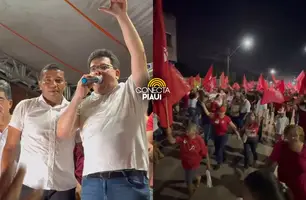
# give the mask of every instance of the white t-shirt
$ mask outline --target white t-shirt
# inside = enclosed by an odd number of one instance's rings
[[[263,111],[267,110],[267,104],[265,104],[261,105],[261,99],[259,99],[258,103],[257,101],[256,109],[255,113],[258,115],[261,115],[259,114],[264,112]]]
[[[242,104],[240,108],[240,112],[244,114],[245,113],[249,113],[251,110],[251,105],[249,101],[250,100],[245,99],[245,100]]]
[[[191,108],[196,108],[197,100],[197,98],[193,98],[195,99],[189,99],[188,102],[188,107]]]
[[[276,125],[276,134],[282,135],[284,132],[285,127],[288,125],[289,125],[289,119],[285,116],[281,117],[276,117],[275,123]]]
[[[153,115],[153,132],[157,130],[159,128],[158,123],[158,117],[154,112]]]
[[[125,83],[121,83],[109,94],[105,95],[101,95],[93,93],[82,102],[79,108],[81,138],[82,138],[84,150],[84,163],[83,176],[93,173],[129,169],[143,170],[147,171],[149,164],[146,128],[146,120],[144,115],[147,111],[148,105],[148,101],[142,99],[141,95],[136,93],[136,86],[130,76]]]
[[[58,118],[65,110],[70,103],[64,98],[61,104],[53,107],[46,103],[42,95],[39,97],[20,101],[14,110],[9,126],[16,128],[22,132],[20,144],[21,144],[21,149],[19,163],[25,166],[27,170],[23,184],[34,189],[38,188],[42,185],[42,189],[47,190],[65,191],[76,187],[77,182],[74,173],[74,157],[73,152],[75,145],[75,138],[66,140],[58,139],[56,135],[56,127]]]

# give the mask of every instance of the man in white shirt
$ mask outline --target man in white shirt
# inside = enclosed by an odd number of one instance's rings
[[[119,62],[116,56],[111,52],[107,50],[96,50],[89,56],[88,63],[90,74],[83,77],[99,76],[103,75],[103,83],[92,85],[94,91],[91,95],[84,99],[89,91],[90,86],[84,86],[80,80],[72,100],[66,111],[62,114],[58,122],[57,131],[57,135],[64,140],[74,135],[75,130],[80,128],[84,151],[84,164],[82,184],[82,200],[99,200],[103,199],[114,200],[149,200],[150,196],[147,171],[149,166],[148,149],[146,130],[146,123],[144,115],[147,111],[148,105],[148,101],[142,100],[141,94],[136,93],[136,87],[143,87],[147,86],[148,80],[147,62],[143,44],[135,28],[127,14],[127,0],[111,0],[111,7],[100,9],[116,17],[122,31],[125,42],[131,56],[131,68],[132,74],[125,83],[118,83],[120,73],[119,68]]]
[[[245,120],[246,115],[251,112],[251,104],[248,99],[247,99],[245,95],[242,95],[241,98],[242,101],[240,109],[240,121],[239,128],[242,128],[243,124]]]
[[[75,144],[74,138],[71,140],[60,140],[56,135],[56,123],[59,116],[67,107],[69,103],[63,96],[63,92],[66,86],[66,82],[64,76],[64,72],[55,64],[51,64],[44,67],[40,74],[39,86],[43,94],[36,98],[23,100],[17,104],[8,127],[8,135],[2,158],[2,172],[11,167],[16,156],[17,144],[21,143],[21,149],[19,163],[25,166],[27,171],[25,176],[21,193],[21,198],[25,197],[35,189],[41,188],[45,191],[43,199],[54,200],[60,200],[75,199],[75,193],[76,181],[74,173],[74,166],[73,151]]]
[[[7,136],[7,127],[9,123],[11,117],[10,112],[13,102],[12,101],[12,94],[10,85],[5,81],[4,80],[0,80],[0,161],[1,161],[3,149],[5,145]]]

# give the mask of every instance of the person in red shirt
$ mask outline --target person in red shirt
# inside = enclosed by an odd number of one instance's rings
[[[278,176],[279,180],[287,185],[292,192],[295,200],[306,200],[306,146],[304,142],[304,138],[305,136],[302,127],[295,125],[290,125],[285,128],[284,134],[285,136],[285,140],[282,140],[276,143],[270,156],[267,165],[274,171],[278,164]]]
[[[214,138],[215,152],[217,164],[213,169],[218,170],[223,162],[225,161],[225,149],[228,139],[228,133],[229,129],[227,128],[231,127],[234,131],[239,139],[240,139],[240,135],[235,125],[232,121],[230,117],[225,114],[226,112],[226,107],[223,106],[218,109],[216,114],[214,113],[210,113],[206,107],[204,103],[202,103],[202,106],[206,115],[210,117],[212,125],[213,125],[214,133]]]
[[[208,154],[208,150],[203,139],[200,135],[196,134],[198,133],[198,126],[195,124],[190,122],[188,126],[186,135],[176,137],[176,139],[172,138],[168,141],[173,144],[175,144],[176,143],[180,145],[180,157],[182,165],[185,171],[185,179],[188,189],[189,194],[190,198],[193,195],[194,191],[193,183],[193,179],[196,178],[196,187],[199,187],[201,180],[201,175],[199,175],[199,171],[198,171],[203,157],[207,157],[207,169],[210,169],[210,162]]]
[[[256,150],[258,142],[258,135],[259,125],[257,121],[256,120],[256,116],[254,112],[252,112],[248,114],[246,118],[246,122],[241,131],[243,135],[244,149],[244,168],[246,169],[250,166],[248,165],[249,161],[249,152],[248,150],[249,146],[253,155],[253,159],[254,159],[253,165],[255,165],[258,158],[258,156]]]

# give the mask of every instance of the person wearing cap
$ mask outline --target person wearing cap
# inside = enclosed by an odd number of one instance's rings
[[[212,125],[214,129],[214,134],[215,132],[214,138],[215,152],[217,164],[214,169],[218,170],[225,159],[225,147],[227,143],[228,139],[228,134],[227,136],[228,131],[228,127],[231,127],[234,131],[239,139],[241,140],[239,132],[238,133],[237,128],[235,125],[232,121],[230,117],[225,114],[226,112],[226,108],[225,106],[221,106],[217,111],[217,113],[210,113],[206,107],[204,102],[203,104],[202,102],[202,106],[206,114],[211,120]]]
[[[288,117],[286,115],[285,109],[286,108],[282,107],[278,110],[278,113],[275,120],[275,132],[276,130],[275,137],[275,142],[279,141],[279,140],[283,139],[283,135],[285,127],[290,124]]]

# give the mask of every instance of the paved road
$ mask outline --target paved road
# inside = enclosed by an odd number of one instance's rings
[[[202,183],[193,196],[191,200],[235,200],[241,191],[241,182],[247,174],[255,170],[256,169],[250,168],[244,171],[243,167],[242,144],[235,136],[230,136],[227,148],[227,162],[217,171],[211,171],[213,186],[213,188],[207,188],[205,177],[203,178]],[[160,143],[163,147],[161,151],[165,154],[165,158],[161,159],[159,163],[154,168],[154,198],[158,200],[179,200],[188,199],[188,192],[185,184],[184,183],[184,173],[179,159],[178,158],[179,154],[178,145],[170,145],[165,141]],[[259,157],[259,164],[263,164],[263,162],[271,152],[272,148],[267,145],[259,144],[257,150]],[[205,159],[200,168],[200,172],[205,176]],[[209,148],[210,152],[213,152],[213,146],[211,142],[209,142]],[[212,158],[212,164],[216,163],[213,156]],[[182,134],[177,131],[176,134]]]

